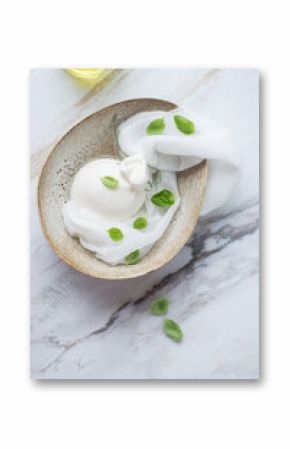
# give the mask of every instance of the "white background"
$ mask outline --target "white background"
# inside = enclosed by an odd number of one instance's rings
[[[289,197],[290,127],[289,15],[286,1],[265,2],[243,1],[136,1],[103,2],[91,1],[51,1],[45,3],[40,1],[8,2],[1,13],[1,109],[1,281],[1,422],[0,445],[4,448],[104,448],[109,447],[144,448],[152,447],[241,448],[271,447],[288,448],[290,443],[289,427],[290,325],[289,264]],[[30,66],[103,66],[180,66],[257,67],[261,70],[262,110],[261,119],[262,219],[262,271],[261,342],[262,380],[258,382],[176,382],[164,383],[58,382],[36,383],[29,380],[28,327],[29,320],[28,201],[28,77]]]

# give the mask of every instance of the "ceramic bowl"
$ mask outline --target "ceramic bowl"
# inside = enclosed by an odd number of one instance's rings
[[[117,150],[114,127],[138,112],[158,110],[168,111],[176,107],[173,103],[156,99],[145,98],[125,101],[105,108],[96,112],[83,120],[75,126],[58,142],[49,155],[41,171],[38,184],[38,209],[43,232],[50,245],[57,255],[72,267],[81,272],[97,278],[110,279],[119,279],[132,278],[143,275],[159,268],[171,260],[185,244],[193,231],[199,216],[207,180],[207,161],[178,174],[178,186],[181,199],[181,203],[171,223],[162,237],[145,257],[137,265],[123,265],[111,266],[97,259],[94,254],[83,248],[78,241],[70,236],[65,229],[62,214],[62,206],[68,199],[71,184],[74,176],[81,166],[93,159],[103,156],[116,156]]]

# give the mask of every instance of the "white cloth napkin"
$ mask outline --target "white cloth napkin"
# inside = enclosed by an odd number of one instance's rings
[[[145,158],[148,165],[160,170],[171,171],[180,171],[195,165],[207,158],[208,164],[208,179],[205,197],[202,210],[202,215],[206,214],[219,207],[228,199],[239,175],[239,157],[238,148],[231,135],[230,131],[222,124],[202,115],[191,109],[178,108],[168,112],[160,111],[138,113],[120,125],[118,137],[120,146],[123,152],[129,156],[136,154],[142,154]],[[184,134],[177,129],[174,120],[174,115],[179,115],[193,121],[196,131],[191,135]],[[146,131],[148,124],[158,118],[164,118],[165,128],[161,135],[148,135]]]

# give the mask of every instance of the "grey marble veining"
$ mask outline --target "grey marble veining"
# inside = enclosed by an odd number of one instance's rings
[[[161,84],[164,74],[146,70],[130,72],[116,87],[111,87],[113,98],[119,92],[132,92],[131,96],[148,92],[154,76],[163,96],[176,84],[175,96],[205,112],[212,103],[212,116],[219,116],[226,122],[230,122],[238,137],[243,154],[241,181],[228,204],[218,211],[200,220],[194,235],[180,253],[163,268],[140,278],[124,281],[109,281],[93,279],[77,272],[58,259],[49,247],[41,233],[34,200],[36,181],[32,180],[31,240],[31,377],[38,379],[256,379],[259,375],[259,268],[258,249],[259,235],[258,172],[258,124],[257,119],[258,79],[255,71],[181,71],[180,76],[172,75],[171,86]],[[168,317],[178,320],[184,332],[184,340],[178,344],[167,338],[162,331],[163,318],[150,315],[147,310],[152,300],[159,295],[166,295],[171,301]],[[94,106],[97,100],[93,95],[89,102],[88,110]],[[142,80],[145,87],[137,87]]]

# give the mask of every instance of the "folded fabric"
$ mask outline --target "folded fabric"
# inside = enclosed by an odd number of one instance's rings
[[[202,210],[203,215],[221,206],[229,197],[234,186],[237,181],[239,172],[239,157],[237,145],[234,141],[229,130],[223,124],[202,115],[191,109],[179,108],[167,112],[161,111],[145,112],[134,115],[120,126],[118,136],[120,148],[128,156],[139,154],[143,155],[148,165],[160,170],[171,171],[179,171],[184,170],[199,163],[205,158],[208,162],[208,179],[205,197]],[[195,129],[194,133],[190,135],[185,134],[177,128],[174,119],[176,115],[184,117],[194,123]],[[148,125],[154,120],[159,118],[164,118],[165,127],[161,134],[148,135],[146,131]]]

